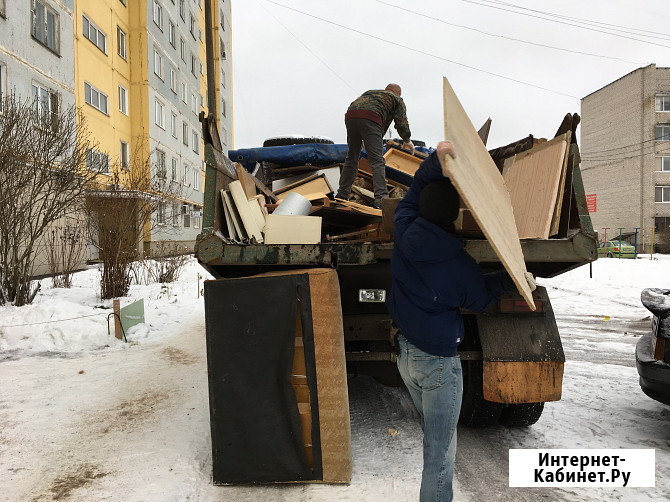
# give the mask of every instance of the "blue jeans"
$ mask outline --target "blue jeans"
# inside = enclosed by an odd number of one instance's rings
[[[424,432],[423,449],[423,469],[420,496],[420,502],[436,502],[451,501],[453,497],[452,484],[456,451],[456,430],[461,406],[463,387],[460,357],[444,357],[431,355],[417,348],[401,335],[398,338],[400,350],[397,363],[400,374],[422,418],[422,427]]]

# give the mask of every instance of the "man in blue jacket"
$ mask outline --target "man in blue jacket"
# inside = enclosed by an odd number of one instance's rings
[[[458,216],[460,201],[458,193],[441,166],[445,155],[455,156],[451,142],[441,142],[435,150],[421,165],[415,174],[411,187],[395,211],[394,248],[391,260],[392,286],[387,306],[400,332],[398,339],[400,351],[397,361],[400,374],[421,416],[424,433],[423,468],[420,498],[421,502],[451,501],[453,497],[452,483],[456,450],[456,428],[460,411],[463,388],[461,365],[456,349],[464,337],[464,327],[460,307],[482,313],[503,295],[516,289],[514,282],[506,271],[483,274],[474,260],[463,248],[463,242],[456,236],[453,222]]]

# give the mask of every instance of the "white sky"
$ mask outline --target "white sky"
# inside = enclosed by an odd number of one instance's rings
[[[235,148],[259,147],[267,137],[291,134],[330,136],[337,144],[346,142],[343,116],[350,102],[363,92],[395,81],[402,87],[413,137],[433,146],[443,138],[442,77],[446,75],[477,129],[489,116],[493,119],[488,148],[498,147],[532,134],[537,137],[552,137],[566,113],[580,112],[580,99],[637,68],[653,63],[660,67],[670,66],[670,35],[666,35],[670,14],[661,0],[566,0],[559,2],[480,0],[350,0],[337,2],[322,0],[232,0],[233,50],[233,93]],[[602,25],[585,27],[584,21],[568,20],[561,16],[618,26],[608,30]],[[542,45],[597,55],[587,55],[500,38],[510,37]],[[617,36],[602,32],[616,30]]]

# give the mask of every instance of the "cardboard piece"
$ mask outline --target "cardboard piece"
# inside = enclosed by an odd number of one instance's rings
[[[245,239],[247,236],[244,226],[240,218],[239,214],[230,194],[229,191],[221,189],[221,195],[227,210],[226,215],[229,216],[239,240]]]
[[[567,154],[570,132],[507,159],[503,166],[503,178],[510,196],[518,233],[520,239],[546,239],[551,235],[552,221],[557,221],[562,203],[562,191],[565,181]],[[559,194],[561,201],[557,201]]]
[[[454,144],[456,158],[449,158],[447,164],[447,174],[472,213],[487,239],[514,281],[518,289],[532,310],[536,310],[532,297],[532,293],[525,277],[526,267],[516,227],[509,194],[499,171],[445,76],[443,82],[445,128],[446,138]]]
[[[318,244],[321,239],[321,217],[315,216],[279,215],[269,214],[266,219],[265,230],[265,244]]]
[[[229,189],[247,234],[250,238],[254,237],[258,243],[263,243],[263,237],[252,212],[240,181],[239,180],[229,183]]]

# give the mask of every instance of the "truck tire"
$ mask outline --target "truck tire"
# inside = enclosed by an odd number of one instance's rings
[[[535,403],[505,404],[503,407],[499,420],[500,424],[510,427],[526,427],[535,424],[539,419],[542,414],[544,406],[544,402],[539,402]]]
[[[483,362],[475,360],[462,360],[463,378],[463,396],[459,421],[460,424],[470,427],[488,427],[497,424],[503,408],[503,404],[485,400],[483,396]]]
[[[334,144],[334,141],[328,138],[324,137],[277,137],[271,138],[265,140],[262,147],[285,146],[303,144],[311,144],[315,143],[322,144]]]

